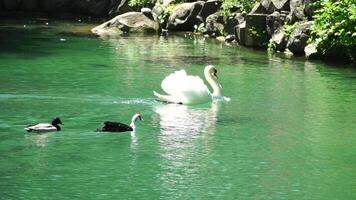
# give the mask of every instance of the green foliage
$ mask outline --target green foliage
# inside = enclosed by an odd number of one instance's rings
[[[166,28],[166,27],[168,20],[168,19],[172,12],[172,11],[173,10],[168,7],[164,6],[161,4],[160,3],[159,8],[161,11],[157,17],[158,20],[158,24],[159,22],[161,28]]]
[[[177,5],[175,4],[170,4],[167,6],[162,5],[164,4],[159,4],[158,7],[159,13],[157,17],[159,23],[161,28],[166,28],[169,17],[172,13],[174,9]]]
[[[293,32],[300,24],[300,22],[297,22],[291,25],[285,24],[284,23],[283,29],[285,33],[286,37],[290,37]]]
[[[141,8],[143,7],[152,8],[156,2],[155,0],[129,0],[129,6],[133,7],[137,7]]]
[[[318,49],[325,53],[332,49],[341,48],[351,53],[352,49],[356,47],[356,5],[354,0],[320,0],[318,5],[319,9],[315,12],[314,19],[314,24],[312,28],[312,36],[311,41],[318,43]]]
[[[222,13],[226,16],[227,16],[236,11],[244,11],[249,12],[253,7],[257,1],[258,0],[223,0],[222,7]]]

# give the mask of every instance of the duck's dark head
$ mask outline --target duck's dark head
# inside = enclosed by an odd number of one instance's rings
[[[55,117],[57,118],[53,119],[52,124],[53,126],[57,126],[59,124],[64,125],[61,121],[59,117]]]

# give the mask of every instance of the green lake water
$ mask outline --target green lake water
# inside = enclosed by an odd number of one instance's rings
[[[275,199],[351,200],[356,198],[356,70],[348,65],[306,61],[302,59],[285,59],[268,53],[225,44],[212,40],[187,35],[162,38],[155,35],[133,35],[112,39],[103,39],[81,34],[68,34],[87,30],[90,25],[69,23],[31,24],[2,22],[0,28],[0,199],[233,199]],[[203,67],[208,64],[216,65],[224,95],[231,98],[230,103],[206,104],[192,106],[176,105],[166,105],[156,101],[152,93],[153,89],[162,92],[159,85],[165,76],[177,70],[184,69],[189,73],[203,77]],[[135,133],[101,133],[93,131],[107,120],[129,123],[134,113],[141,113],[145,120],[137,126]],[[60,116],[64,124],[62,131],[38,135],[26,134],[23,128],[28,124],[51,121],[56,116]]]

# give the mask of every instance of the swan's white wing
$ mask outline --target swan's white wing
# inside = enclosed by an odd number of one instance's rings
[[[189,104],[200,103],[211,99],[210,93],[207,87],[201,78],[197,76],[188,76],[185,70],[181,70],[173,73],[169,75],[162,81],[161,86],[164,91],[172,97],[178,100],[175,100],[184,104]]]
[[[173,95],[199,95],[204,95],[209,94],[209,91],[207,87],[201,78],[197,76],[188,76],[185,70],[181,70],[173,73],[169,75],[162,81],[161,86],[164,91],[168,94]]]

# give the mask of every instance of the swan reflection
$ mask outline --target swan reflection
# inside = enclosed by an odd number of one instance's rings
[[[158,114],[159,118],[160,131],[159,142],[162,148],[168,149],[184,147],[194,145],[192,142],[196,139],[205,135],[204,133],[210,133],[214,132],[216,122],[217,118],[218,104],[212,102],[211,107],[205,108],[193,108],[185,105],[169,104],[163,104],[158,106],[153,109]]]
[[[200,165],[198,163],[204,162],[209,155],[212,149],[210,140],[212,135],[211,134],[215,132],[215,127],[217,119],[218,107],[218,103],[212,103],[210,107],[199,108],[195,108],[184,105],[169,104],[157,106],[154,110],[157,114],[160,127],[160,133],[158,139],[161,153],[160,154],[163,159],[161,166],[162,170],[160,175],[161,187],[167,189],[168,192],[170,188],[176,188],[178,182],[181,185],[188,185],[202,169],[204,164]],[[192,165],[192,159],[197,165]],[[185,169],[183,174],[181,169]]]

